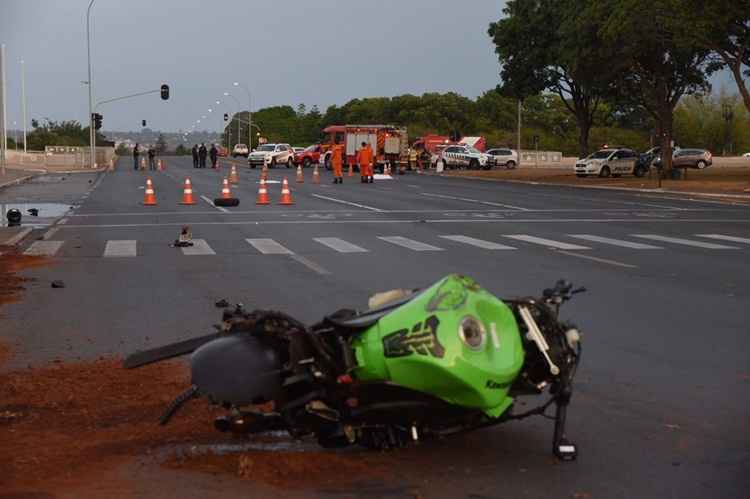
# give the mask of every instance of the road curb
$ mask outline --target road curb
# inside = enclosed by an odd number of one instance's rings
[[[0,184],[0,189],[11,186],[20,184],[29,180],[37,176],[42,175],[41,173],[37,173],[37,174],[30,175],[22,177]]]
[[[2,242],[0,242],[0,245],[9,246],[15,246],[28,235],[28,234],[32,232],[33,228],[24,228],[16,234]]]
[[[580,185],[553,183],[534,181],[529,181],[510,179],[497,179],[477,177],[437,174],[437,176],[448,178],[456,178],[481,181],[513,183],[518,184],[564,187],[576,189],[588,189],[611,190],[622,192],[632,192],[658,194],[668,194],[690,196],[698,196],[719,198],[729,200],[733,199],[750,201],[750,194],[735,194],[705,193],[689,191],[679,191],[655,188],[655,189],[621,187],[613,186],[604,186]]]

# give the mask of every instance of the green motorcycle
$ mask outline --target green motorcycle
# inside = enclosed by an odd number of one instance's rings
[[[545,415],[554,404],[553,453],[562,460],[575,460],[578,450],[565,436],[566,409],[572,396],[572,381],[581,356],[580,334],[575,327],[558,319],[560,306],[575,294],[586,290],[561,280],[539,298],[497,299],[468,277],[450,274],[425,290],[399,290],[375,296],[368,311],[340,310],[310,327],[279,311],[246,311],[240,306],[226,309],[217,333],[128,356],[124,365],[128,369],[191,353],[192,386],[172,403],[160,421],[165,425],[185,402],[201,396],[228,409],[228,414],[215,420],[217,430],[252,434],[283,429],[295,437],[314,435],[323,447],[338,447],[356,444],[375,449],[400,447],[421,439],[472,430],[537,415]],[[535,408],[515,413],[514,401],[521,396],[548,394],[545,401]]]

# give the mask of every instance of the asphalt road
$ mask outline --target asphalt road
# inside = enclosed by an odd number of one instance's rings
[[[579,444],[580,456],[575,463],[559,464],[550,457],[551,421],[529,420],[424,445],[402,453],[398,488],[358,490],[369,497],[406,497],[416,486],[425,497],[645,497],[664,498],[747,497],[750,480],[750,341],[750,208],[716,201],[672,198],[661,195],[489,182],[412,174],[364,185],[354,176],[335,186],[326,172],[320,185],[313,185],[309,169],[304,184],[296,184],[293,170],[271,170],[271,181],[289,177],[295,205],[279,207],[280,183],[269,184],[272,206],[255,206],[259,172],[240,167],[240,183],[232,188],[241,205],[223,210],[212,205],[227,170],[193,170],[190,158],[168,158],[166,172],[151,172],[159,205],[142,207],[146,173],[132,171],[130,160],[81,189],[80,206],[50,227],[39,228],[23,249],[55,257],[57,264],[28,273],[38,279],[23,302],[5,307],[0,323],[6,337],[19,344],[15,365],[35,364],[54,358],[90,358],[105,354],[121,354],[207,333],[220,317],[213,303],[222,298],[251,307],[282,309],[309,323],[341,307],[365,308],[368,296],[377,290],[425,286],[450,272],[468,274],[499,296],[533,295],[563,277],[590,289],[563,310],[584,333],[584,355],[569,416],[569,435]],[[201,242],[191,252],[169,246],[186,224]],[[197,205],[180,206],[184,177],[191,177]],[[20,186],[0,192],[0,202],[12,201],[15,192]],[[51,279],[62,279],[68,286],[61,291],[48,288]],[[326,498],[326,491],[309,491]]]

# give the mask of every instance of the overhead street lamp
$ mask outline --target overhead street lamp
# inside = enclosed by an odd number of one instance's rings
[[[240,111],[241,105],[238,99],[232,94],[228,92],[224,92],[223,94],[224,96],[232,98],[235,102],[237,104],[238,112]],[[242,125],[238,124],[237,137],[237,143],[240,143],[240,132],[241,126]],[[253,148],[252,147],[251,141],[248,145],[248,149],[249,149]],[[234,121],[234,116],[233,119]]]
[[[249,142],[248,147],[251,148],[252,146],[252,97],[250,92],[248,88],[238,82],[233,82],[233,86],[242,88],[246,93],[248,97],[248,121],[250,125],[248,132]]]
[[[93,85],[92,78],[91,55],[90,22],[90,12],[95,0],[91,0],[87,9],[86,20],[87,47],[88,71],[88,79],[89,115],[90,155],[90,167],[95,168],[95,136],[93,110]]]
[[[22,92],[22,110],[23,132],[23,145],[24,153],[28,152],[27,151],[27,116],[26,103],[25,80],[25,64],[24,59],[20,60],[21,70]]]

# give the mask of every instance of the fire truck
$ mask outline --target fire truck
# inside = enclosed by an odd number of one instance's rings
[[[331,147],[339,144],[345,146],[345,166],[356,165],[356,156],[363,142],[369,143],[375,155],[375,168],[382,171],[387,163],[393,171],[402,170],[408,163],[408,136],[406,127],[382,125],[333,125],[324,129],[321,141],[321,161],[327,169],[331,169]]]

